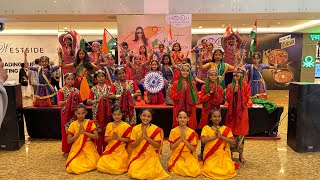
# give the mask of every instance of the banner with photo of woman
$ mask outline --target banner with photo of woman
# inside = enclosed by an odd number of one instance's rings
[[[126,42],[129,50],[133,51],[134,54],[139,54],[139,50],[142,45],[146,46],[148,52],[154,47],[159,44],[164,44],[166,53],[172,50],[172,45],[177,42],[180,43],[182,52],[185,53],[191,48],[191,32],[192,14],[170,14],[168,15],[121,15],[117,17],[118,27],[118,47],[121,51],[121,43]]]

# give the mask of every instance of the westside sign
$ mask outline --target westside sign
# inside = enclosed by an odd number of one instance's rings
[[[0,36],[0,57],[4,63],[4,67],[8,73],[8,79],[18,81],[18,74],[21,67],[21,64],[24,60],[24,52],[27,51],[28,53],[28,57],[27,59],[30,64],[36,59],[42,56],[48,56],[50,60],[55,62],[56,65],[58,61],[57,52],[57,47],[59,47],[58,36]]]

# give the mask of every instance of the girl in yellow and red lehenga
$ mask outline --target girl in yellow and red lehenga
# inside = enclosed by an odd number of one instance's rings
[[[97,167],[98,171],[111,174],[122,174],[128,171],[127,170],[129,156],[126,147],[127,143],[129,142],[132,128],[130,125],[123,121],[124,119],[124,115],[120,107],[117,106],[113,108],[112,116],[113,122],[108,123],[105,133],[104,140],[107,144],[103,153],[101,157],[98,162]]]
[[[230,149],[234,152],[239,152],[239,159],[241,163],[245,163],[243,156],[244,141],[245,137],[248,133],[249,129],[248,110],[247,106],[250,99],[250,87],[243,79],[246,73],[244,67],[235,69],[233,73],[233,79],[232,83],[228,85],[227,89],[226,100],[228,104],[228,109],[225,122],[226,126],[230,127],[235,137],[236,145]]]
[[[64,79],[65,85],[58,92],[58,105],[61,106],[61,124],[62,144],[62,151],[65,153],[64,156],[67,156],[67,153],[69,153],[71,147],[67,142],[67,130],[70,125],[76,118],[75,113],[74,115],[75,108],[81,101],[82,103],[81,98],[78,89],[74,88],[73,86],[75,77],[73,73],[68,73],[64,75]]]
[[[179,122],[179,126],[171,130],[168,141],[170,142],[170,149],[172,150],[171,155],[168,161],[168,170],[176,174],[183,176],[196,177],[201,174],[201,166],[197,158],[196,150],[198,142],[198,136],[196,132],[187,126],[189,119],[185,111],[180,111],[178,114],[177,121]]]
[[[139,179],[164,179],[169,176],[165,171],[162,166],[160,160],[161,147],[164,139],[163,130],[155,125],[151,124],[152,116],[152,111],[148,109],[143,109],[140,114],[141,124],[137,125],[133,127],[130,139],[130,146],[133,150],[129,159],[128,170],[128,176],[132,178]]]
[[[81,103],[76,107],[75,114],[77,116],[77,120],[71,123],[68,129],[68,144],[72,144],[66,163],[66,171],[69,173],[80,174],[88,172],[96,169],[97,163],[100,157],[92,140],[93,138],[94,140],[98,139],[98,134],[95,123],[91,120],[85,118],[87,113],[86,106]]]
[[[202,174],[207,177],[215,179],[228,179],[232,178],[237,175],[235,169],[239,168],[239,164],[232,161],[230,149],[230,145],[235,145],[235,140],[233,136],[232,132],[230,128],[226,126],[220,126],[221,119],[221,114],[219,109],[213,109],[209,114],[209,125],[204,126],[201,133],[201,141],[205,144],[203,156],[203,161]]]

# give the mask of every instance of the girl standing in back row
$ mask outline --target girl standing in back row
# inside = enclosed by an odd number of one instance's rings
[[[61,124],[62,144],[62,151],[64,152],[64,156],[67,157],[71,147],[67,142],[67,132],[68,128],[72,122],[76,119],[75,113],[74,112],[77,105],[81,102],[81,98],[78,89],[77,89],[73,87],[75,77],[73,73],[68,73],[64,75],[64,79],[65,85],[58,92],[58,105],[61,106]]]
[[[245,163],[243,156],[244,143],[245,137],[248,133],[249,129],[248,110],[248,104],[250,97],[250,87],[247,83],[243,81],[243,79],[246,73],[244,67],[236,69],[233,73],[233,79],[232,83],[228,85],[227,90],[226,100],[228,104],[228,109],[225,122],[225,125],[231,128],[232,131],[235,136],[236,144],[232,148],[232,152],[239,152],[239,159],[241,163]]]

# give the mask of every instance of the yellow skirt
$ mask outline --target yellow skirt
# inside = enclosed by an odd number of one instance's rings
[[[132,178],[141,179],[145,179],[149,180],[153,179],[164,179],[169,176],[165,171],[162,166],[160,162],[159,156],[158,154],[154,152],[155,153],[150,153],[148,154],[144,153],[136,160],[132,162],[128,170],[128,176]]]
[[[128,154],[125,148],[121,146],[120,145],[117,149],[110,154],[105,155],[100,158],[98,162],[97,167],[98,171],[99,171],[111,174],[122,174],[126,172],[127,171],[128,159]]]
[[[237,175],[236,174],[234,163],[231,158],[230,152],[226,151],[223,150],[223,149],[219,149],[205,161],[203,166],[202,173],[204,176],[215,179],[228,179],[232,178]]]
[[[93,142],[91,141],[87,141],[84,146],[80,153],[73,159],[66,169],[67,172],[69,173],[80,174],[91,171],[96,169],[96,166],[98,161],[100,157],[97,151]],[[69,155],[73,155],[71,151]]]
[[[171,170],[174,174],[177,174],[183,176],[196,177],[201,174],[201,165],[198,160],[194,157],[194,155],[189,152],[182,152],[179,158]],[[171,164],[171,161],[175,160],[172,158],[170,158],[168,164]]]

